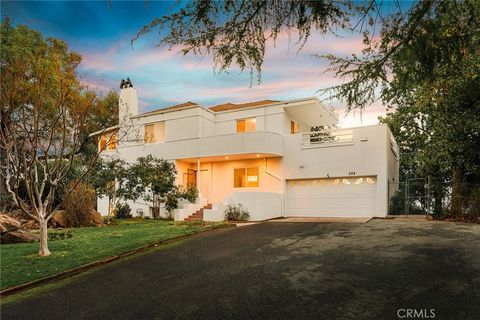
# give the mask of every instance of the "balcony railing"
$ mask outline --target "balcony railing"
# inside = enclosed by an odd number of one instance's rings
[[[346,130],[325,131],[321,131],[305,133],[302,134],[302,144],[301,142],[302,147],[329,145],[340,145],[349,144],[353,143],[353,129],[344,129]]]

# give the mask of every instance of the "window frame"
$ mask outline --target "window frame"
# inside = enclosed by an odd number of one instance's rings
[[[157,121],[155,122],[145,123],[144,126],[144,144],[148,144],[165,142],[165,121]],[[151,140],[147,140],[146,137],[146,128],[148,127],[152,127],[152,136]]]
[[[244,167],[240,168],[234,168],[233,171],[233,188],[236,189],[255,188],[259,188],[260,186],[260,172],[259,167]],[[240,171],[240,170],[243,171],[242,177],[240,181],[241,181],[241,185],[239,187],[237,184],[236,173]],[[256,181],[254,183],[253,181],[249,182],[248,179],[249,176],[256,177]],[[257,175],[253,174],[248,175],[248,170],[255,170]]]
[[[236,132],[238,133],[253,132],[257,131],[256,126],[256,117],[247,117],[249,118],[237,119],[236,122]],[[253,130],[252,128],[248,126],[249,121],[251,121],[250,124],[254,123],[253,124]],[[244,129],[240,130],[241,125],[239,124],[243,123],[243,128]]]
[[[155,133],[155,123],[149,123],[144,125],[144,143],[147,144],[154,143],[156,142]],[[151,135],[151,139],[147,139],[147,127],[151,127],[152,129]]]
[[[99,151],[113,151],[117,149],[118,145],[118,134],[115,132],[111,134],[105,134],[105,133],[100,136],[98,148],[99,148]]]

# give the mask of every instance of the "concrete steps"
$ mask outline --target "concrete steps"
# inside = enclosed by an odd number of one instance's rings
[[[202,208],[198,210],[194,213],[186,218],[185,217],[185,221],[203,221],[203,211],[206,209],[212,209],[212,204],[208,204]]]

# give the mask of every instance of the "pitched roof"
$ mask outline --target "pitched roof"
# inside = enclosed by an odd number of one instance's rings
[[[150,111],[140,114],[139,115],[139,116],[143,116],[152,114],[161,113],[165,111],[169,111],[173,110],[180,109],[188,107],[196,106],[199,104],[189,101],[184,103],[171,106],[163,108],[161,108]]]
[[[238,104],[231,103],[227,103],[213,106],[208,108],[209,109],[215,112],[225,111],[238,109],[257,106],[267,105],[279,102],[281,101],[273,100],[259,100],[261,101],[256,101]]]

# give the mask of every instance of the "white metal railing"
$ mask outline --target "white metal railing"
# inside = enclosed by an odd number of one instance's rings
[[[309,146],[327,145],[344,144],[353,143],[353,129],[344,129],[346,130],[324,131],[310,132],[302,134],[302,141],[301,143],[302,147]]]

